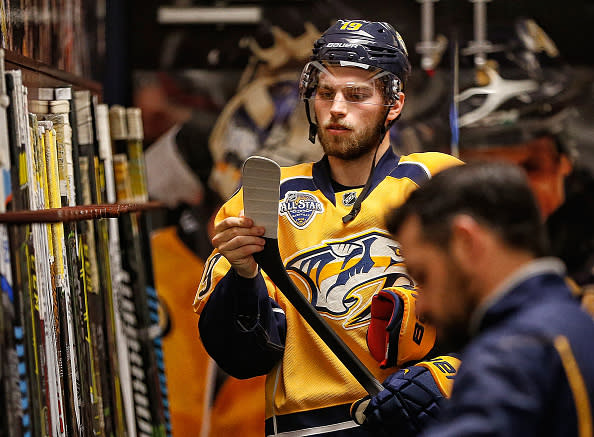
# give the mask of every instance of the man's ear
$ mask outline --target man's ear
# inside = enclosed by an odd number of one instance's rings
[[[401,92],[399,94],[398,92],[399,99],[393,104],[388,113],[387,120],[387,122],[390,122],[398,117],[402,111],[405,99],[405,94]]]
[[[559,168],[562,176],[565,177],[569,175],[573,169],[573,165],[568,157],[564,154],[563,153],[560,157],[560,159]]]
[[[454,217],[452,221],[451,228],[450,250],[453,257],[465,271],[469,272],[475,270],[480,259],[483,246],[481,237],[482,233],[481,227],[472,216],[461,214]]]

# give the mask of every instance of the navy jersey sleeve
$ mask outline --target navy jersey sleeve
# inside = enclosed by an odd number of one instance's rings
[[[560,365],[558,358],[549,343],[538,339],[521,336],[501,339],[496,343],[488,344],[465,353],[453,389],[451,398],[446,402],[438,423],[423,433],[423,437],[456,437],[490,435],[506,436],[513,435],[532,436],[543,435],[547,420],[543,413],[554,401],[550,398],[555,372],[554,368]]]
[[[242,278],[232,268],[217,285],[202,312],[199,321],[199,332],[206,350],[222,369],[233,377],[244,379],[268,373],[283,356],[286,331],[286,320],[284,312],[274,300],[269,297],[264,280],[260,273],[253,279]]]

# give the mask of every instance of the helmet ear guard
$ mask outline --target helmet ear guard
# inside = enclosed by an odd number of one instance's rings
[[[317,77],[316,68],[313,66],[315,61],[311,61],[304,67],[299,80],[299,95],[305,104],[305,110],[309,126],[309,133],[308,138],[311,143],[315,144],[315,137],[317,133],[317,125],[312,118],[309,101],[315,91],[317,84]]]
[[[396,101],[400,100],[400,92],[402,92],[402,83],[398,77],[391,75],[393,76],[386,80],[385,87],[385,96],[387,100],[387,105],[392,106]]]
[[[316,67],[313,65],[317,62],[312,61],[307,63],[302,72],[299,81],[299,95],[301,99],[306,99],[310,98],[313,94],[315,90],[317,83],[317,76]]]

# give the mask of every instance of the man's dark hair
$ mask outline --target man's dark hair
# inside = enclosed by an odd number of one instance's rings
[[[386,217],[387,228],[394,236],[406,219],[415,215],[420,219],[424,238],[441,247],[446,248],[450,242],[452,218],[460,214],[467,214],[483,225],[487,226],[497,233],[508,246],[529,251],[537,257],[549,254],[549,245],[539,209],[524,172],[517,166],[500,162],[494,163],[481,163],[477,162],[447,169],[439,173],[412,193],[403,205],[389,212]]]

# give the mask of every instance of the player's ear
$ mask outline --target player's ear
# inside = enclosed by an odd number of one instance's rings
[[[451,225],[450,254],[456,260],[460,266],[466,270],[471,271],[476,267],[476,263],[481,255],[481,247],[482,249],[481,238],[482,235],[480,226],[473,217],[464,214],[460,214],[453,218]]]
[[[399,99],[393,104],[388,113],[387,120],[389,122],[396,119],[400,114],[403,108],[404,103],[405,99],[405,94],[401,92],[399,94],[398,92]]]

